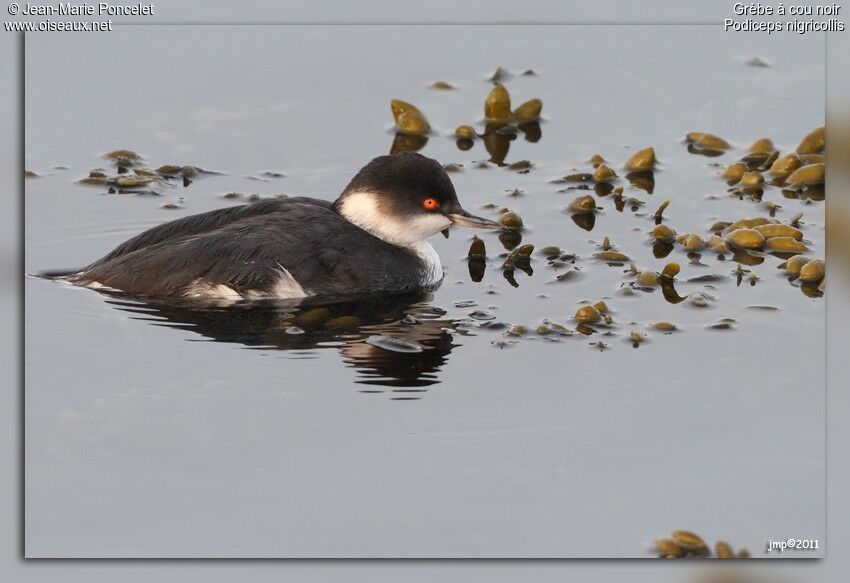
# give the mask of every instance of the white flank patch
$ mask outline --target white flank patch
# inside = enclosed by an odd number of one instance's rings
[[[183,295],[188,298],[209,299],[217,299],[235,301],[243,299],[241,294],[228,286],[223,284],[213,284],[200,280],[195,280],[188,286]]]
[[[83,287],[96,290],[101,290],[118,292],[121,291],[96,281],[91,282],[87,283],[82,286]]]
[[[286,269],[280,266],[280,278],[275,284],[271,292],[271,296],[278,299],[290,299],[306,297],[308,295],[304,289]]]
[[[278,280],[269,291],[251,290],[241,293],[224,284],[211,284],[200,279],[193,281],[184,293],[184,297],[223,300],[230,301],[272,299],[293,299],[302,298],[309,295],[287,270],[281,266],[279,270],[280,276]]]

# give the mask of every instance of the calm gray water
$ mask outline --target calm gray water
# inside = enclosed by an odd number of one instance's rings
[[[531,276],[517,272],[517,288],[502,277],[498,233],[483,234],[491,260],[481,282],[472,282],[465,257],[472,232],[458,230],[433,240],[447,272],[443,286],[431,297],[333,307],[334,315],[357,314],[361,328],[288,338],[289,310],[190,311],[148,305],[38,279],[26,281],[26,540],[28,556],[316,556],[645,557],[651,540],[676,528],[694,529],[712,541],[722,537],[759,555],[767,539],[824,537],[824,301],[804,295],[777,273],[775,257],[749,269],[761,278],[754,286],[730,278],[708,289],[683,280],[708,273],[730,275],[736,264],[707,254],[694,266],[678,247],[665,259],[655,258],[646,234],[656,205],[670,198],[669,223],[681,232],[703,232],[714,221],[766,215],[764,205],[728,196],[711,163],[735,161],[756,138],[769,137],[785,152],[823,121],[823,37],[725,35],[716,27],[254,27],[132,27],[109,36],[33,36],[27,39],[26,167],[42,175],[26,182],[26,271],[81,266],[147,226],[234,203],[224,193],[308,195],[332,199],[365,161],[392,148],[390,98],[410,100],[424,110],[436,132],[420,152],[465,168],[452,176],[462,203],[473,213],[489,202],[515,209],[527,223],[522,242],[558,246],[579,256],[580,277],[566,283],[536,254]],[[539,96],[545,103],[539,141],[512,140],[505,161],[531,160],[535,167],[527,174],[472,165],[490,157],[480,141],[464,152],[447,136],[460,123],[480,123],[489,74],[499,64],[517,73],[531,67],[540,74],[506,81],[515,103]],[[601,211],[591,232],[582,229],[561,211],[581,191],[563,192],[551,179],[589,167],[585,160],[597,152],[619,167],[634,149],[654,145],[661,161],[652,195],[620,181],[645,206],[618,211],[610,196],[597,198]],[[138,150],[150,165],[187,164],[222,173],[163,188],[161,196],[117,195],[75,183],[91,169],[109,166],[99,155],[116,147]],[[640,266],[658,269],[669,259],[682,263],[678,294],[708,292],[715,299],[705,308],[667,302],[660,291],[623,296],[624,268],[594,261],[590,256],[605,235]],[[502,349],[494,346],[505,331],[469,323],[473,310],[490,312],[498,323],[535,326],[546,319],[567,325],[579,302],[603,298],[615,314],[614,335],[547,338],[531,334]],[[802,209],[813,256],[823,256],[823,202],[788,199],[773,187],[763,197],[780,203],[783,221]],[[716,132],[739,148],[716,160],[688,153],[681,138],[692,129]],[[400,356],[363,343],[375,332],[403,336],[426,345],[424,354]],[[650,332],[650,341],[635,350],[623,335],[663,319],[682,329],[670,336]],[[737,321],[734,331],[708,330],[705,326],[727,316]],[[460,87],[456,92],[436,92],[427,86],[440,78]],[[754,53],[771,62],[769,69],[744,65]],[[398,322],[406,312],[418,317],[415,327]],[[257,180],[267,170],[286,177]]]

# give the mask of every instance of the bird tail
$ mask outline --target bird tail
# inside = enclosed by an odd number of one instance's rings
[[[65,278],[79,273],[81,269],[56,269],[54,270],[46,270],[38,272],[35,275],[42,278],[52,280]]]

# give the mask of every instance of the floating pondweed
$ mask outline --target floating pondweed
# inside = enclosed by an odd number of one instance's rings
[[[624,262],[629,260],[629,256],[625,254],[618,251],[610,250],[600,251],[594,254],[594,257],[600,260],[611,262]]]
[[[486,249],[484,241],[477,236],[473,236],[473,239],[469,249],[468,255],[469,259],[476,258],[480,259],[486,257]]]
[[[521,123],[539,120],[542,110],[542,101],[537,98],[525,102],[515,109],[513,116],[516,122]]]
[[[696,146],[701,148],[713,150],[719,150],[724,151],[730,149],[731,145],[723,139],[713,134],[704,132],[691,132],[686,135],[686,140]]]
[[[734,551],[729,543],[722,541],[717,541],[714,548],[715,550],[715,555],[720,559],[732,559],[736,557]]]
[[[137,161],[141,159],[140,155],[133,151],[125,149],[121,149],[115,150],[103,154],[102,158],[118,161]]]
[[[675,230],[668,226],[663,224],[661,224],[654,227],[651,232],[651,236],[654,240],[666,243],[671,243],[676,240],[677,235]]]
[[[675,324],[668,322],[664,321],[660,321],[650,325],[650,329],[651,328],[664,333],[670,333],[678,330],[678,328]]]
[[[790,237],[798,240],[802,240],[803,234],[800,230],[790,225],[777,223],[775,224],[769,224],[754,226],[753,229],[759,232],[767,239],[775,237]]]
[[[529,332],[526,326],[519,324],[517,325],[512,325],[505,333],[506,336],[519,337],[524,336]]]
[[[569,212],[574,214],[593,213],[597,211],[596,203],[594,197],[589,195],[585,195],[577,198],[571,202],[567,208]]]
[[[796,188],[811,186],[821,185],[825,183],[825,163],[817,163],[800,167],[789,175],[786,180],[789,185]]]
[[[803,164],[804,165],[820,163],[826,163],[826,156],[823,154],[800,154],[800,158]]]
[[[819,154],[823,152],[825,148],[825,126],[817,128],[804,137],[795,151],[799,154]]]
[[[748,229],[761,225],[768,224],[774,221],[764,217],[756,217],[754,218],[747,218],[736,221],[728,225],[728,230],[732,231],[743,228]]]
[[[520,216],[516,212],[508,211],[501,214],[498,219],[498,223],[504,228],[516,230],[523,228],[523,222]]]
[[[661,273],[657,273],[651,270],[639,270],[632,264],[630,271],[636,275],[636,280],[639,286],[644,287],[655,287],[665,282],[669,285],[680,271],[679,263],[672,262],[665,265]]]
[[[713,235],[708,238],[706,243],[709,249],[717,253],[724,253],[728,252],[728,248],[725,240],[717,235]]]
[[[87,185],[95,185],[97,186],[106,184],[108,180],[107,180],[106,176],[101,173],[97,172],[92,172],[89,176],[82,178],[76,182],[80,184]]]
[[[475,310],[468,314],[472,319],[480,321],[490,321],[495,319],[495,315],[489,312],[482,310]]]
[[[661,275],[667,278],[672,279],[679,274],[681,268],[679,264],[674,262],[666,264],[662,270]]]
[[[726,167],[726,168],[721,176],[731,184],[739,183],[743,176],[748,170],[748,166],[741,162],[735,162]]]
[[[748,228],[739,228],[728,233],[725,238],[726,242],[733,247],[746,250],[757,250],[763,247],[765,240],[764,236],[756,230]]]
[[[755,141],[750,147],[749,152],[752,153],[772,153],[777,150],[771,139],[767,138],[762,138]]]
[[[730,318],[724,318],[716,322],[710,324],[706,326],[708,329],[715,330],[730,330],[734,328],[735,320]]]
[[[660,220],[662,217],[664,212],[669,205],[671,201],[669,200],[664,200],[655,212],[653,217],[657,220]]]
[[[771,217],[775,216],[776,212],[784,208],[779,204],[774,201],[764,201],[764,205],[768,210]]]
[[[686,234],[677,238],[677,242],[681,245],[686,252],[695,252],[700,250],[704,247],[705,243],[699,235],[695,234]]]
[[[509,79],[512,75],[508,70],[502,67],[498,67],[494,72],[487,80],[496,83]]]
[[[676,558],[707,557],[711,556],[711,550],[703,539],[691,531],[678,530],[673,532],[669,538],[661,538],[653,541],[653,550],[662,558]],[[736,555],[730,544],[719,539],[714,546],[715,556],[720,559],[749,558],[749,552],[743,549]],[[730,319],[723,319],[722,322]]]
[[[660,284],[660,278],[659,274],[653,271],[649,270],[643,270],[637,272],[636,280],[639,285],[643,287],[654,287]]]
[[[600,165],[606,163],[606,160],[599,154],[594,154],[589,160],[588,162],[595,168],[596,168]]]
[[[585,324],[585,325],[597,323],[602,320],[602,315],[596,307],[588,305],[589,306],[583,306],[577,310],[574,316],[574,320],[580,324]]]
[[[625,163],[625,168],[630,172],[644,172],[651,171],[655,166],[657,160],[654,148],[648,147],[635,152]]]
[[[707,294],[701,293],[696,293],[688,296],[688,301],[691,306],[699,308],[704,308],[709,306],[712,299]]]
[[[150,177],[136,176],[127,176],[116,178],[113,182],[116,186],[128,188],[143,186],[147,185],[155,181],[155,179]]]
[[[454,90],[455,88],[454,86],[447,82],[439,80],[441,81],[436,81],[430,85],[430,88],[438,90]]]
[[[795,277],[799,276],[802,267],[811,261],[810,258],[803,255],[795,255],[787,260],[784,264],[780,266],[786,274]]]
[[[768,170],[775,162],[779,158],[780,153],[777,149],[769,154],[759,166],[758,169],[762,171]]]
[[[520,171],[520,173],[524,173],[534,167],[533,163],[528,160],[522,160],[509,164],[506,168],[509,170]]]
[[[391,110],[393,114],[397,131],[404,134],[416,136],[427,135],[430,131],[430,126],[421,111],[413,105],[407,102],[401,100],[393,99],[391,102]]]
[[[657,539],[653,542],[654,551],[658,554],[660,558],[679,558],[683,557],[685,553],[673,540],[665,538]]]
[[[506,122],[510,120],[512,115],[511,109],[510,96],[507,89],[502,84],[497,84],[490,92],[485,101],[484,110],[485,118],[488,120]]]
[[[520,246],[511,251],[503,263],[502,268],[504,270],[512,270],[521,262],[528,263],[530,256],[533,252],[534,246],[530,244],[526,244],[521,246]]]
[[[806,245],[806,244],[791,237],[772,237],[765,242],[764,246],[764,250],[768,252],[783,253],[804,253],[810,249]]]
[[[608,182],[617,177],[616,172],[605,164],[600,164],[596,169],[593,175],[593,180],[599,183]]]
[[[687,550],[696,551],[708,548],[704,540],[696,534],[690,531],[684,530],[676,530],[671,533],[671,540],[682,548]]]
[[[709,231],[717,233],[722,231],[730,227],[732,223],[725,221],[717,221],[711,225],[708,229]]]
[[[156,171],[161,175],[166,176],[173,176],[181,173],[182,167],[170,164],[160,166]]]
[[[799,277],[802,282],[807,283],[816,283],[822,280],[825,275],[825,264],[823,260],[815,259],[805,264],[800,268]]]
[[[581,172],[577,173],[574,173],[567,175],[560,179],[553,180],[554,183],[569,182],[587,182],[592,181],[593,177],[593,173],[586,173]]]
[[[690,283],[717,283],[726,280],[727,276],[719,274],[706,274],[704,275],[696,276],[686,279]]]
[[[804,164],[797,153],[790,153],[781,157],[780,157],[770,166],[769,173],[778,178],[784,178],[788,176]]]
[[[764,179],[761,173],[755,171],[751,171],[743,174],[740,181],[741,186],[747,189],[754,189],[762,187],[764,183]]]

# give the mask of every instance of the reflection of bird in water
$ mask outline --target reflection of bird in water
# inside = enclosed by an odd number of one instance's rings
[[[455,346],[452,334],[445,329],[451,324],[445,320],[418,320],[414,325],[395,322],[364,327],[361,331],[366,338],[355,341],[347,340],[340,350],[346,363],[356,369],[363,378],[356,382],[364,384],[393,387],[394,398],[404,398],[403,393],[412,393],[406,398],[413,398],[415,393],[424,392],[424,387],[439,383],[438,372],[447,359],[450,352]],[[387,336],[397,341],[420,347],[420,352],[396,352],[374,345],[366,340],[377,337]],[[362,392],[381,392],[375,389]]]
[[[237,343],[253,348],[302,351],[324,348],[339,348],[344,361],[359,372],[358,383],[390,387],[394,398],[412,398],[425,387],[440,382],[437,374],[455,346],[451,332],[453,321],[443,317],[445,312],[426,303],[431,297],[424,291],[377,298],[371,297],[334,303],[273,301],[247,302],[223,307],[214,303],[172,299],[141,300],[104,290],[111,298],[107,301],[117,308],[135,314],[132,318],[196,333],[218,342]],[[396,340],[404,350],[394,350],[391,344],[371,343],[377,336]],[[362,392],[383,392],[382,389]]]

